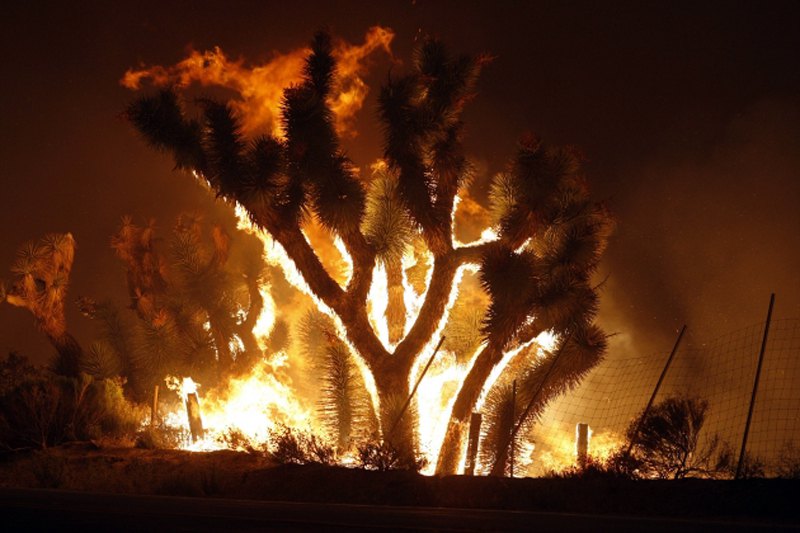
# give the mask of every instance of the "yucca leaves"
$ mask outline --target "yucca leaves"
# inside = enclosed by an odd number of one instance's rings
[[[201,125],[198,121],[187,119],[175,91],[170,88],[161,91],[154,95],[139,98],[128,106],[125,115],[142,135],[146,142],[160,151],[167,151],[173,154],[178,169],[202,172],[206,171],[206,155],[202,147]]]
[[[362,230],[369,243],[373,246],[379,258],[384,261],[400,260],[413,239],[413,227],[407,211],[398,194],[396,177],[387,173],[379,173],[371,182],[367,196],[366,209]]]
[[[341,448],[346,448],[356,432],[365,433],[370,420],[371,408],[369,399],[364,388],[363,380],[348,347],[337,337],[331,319],[318,311],[312,309],[302,319],[299,329],[299,338],[303,352],[308,359],[312,361],[320,379],[318,411],[323,422],[330,434],[334,436]]]
[[[100,379],[105,379],[114,377],[122,374],[122,364],[113,348],[108,343],[101,341],[93,343],[85,353],[81,365],[81,370],[95,378]]]
[[[491,340],[503,344],[508,340],[526,319],[533,304],[537,280],[536,258],[530,253],[517,253],[501,245],[490,248],[483,258],[480,271],[481,284],[491,299],[483,330],[484,334]]]
[[[417,225],[422,228],[425,238],[434,253],[441,253],[451,246],[450,223],[454,195],[469,176],[469,167],[462,148],[460,115],[465,104],[473,94],[475,81],[484,60],[465,56],[451,57],[441,42],[431,39],[422,44],[415,57],[414,71],[406,76],[391,78],[383,88],[379,98],[380,115],[385,131],[384,155],[391,168],[397,171],[399,178],[399,195]]]

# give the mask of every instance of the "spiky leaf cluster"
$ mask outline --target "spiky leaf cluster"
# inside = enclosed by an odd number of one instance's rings
[[[299,328],[299,338],[304,355],[313,362],[320,380],[320,397],[318,401],[318,410],[322,420],[329,433],[334,436],[340,448],[346,448],[357,432],[365,433],[370,420],[368,415],[371,411],[368,398],[365,393],[363,380],[348,347],[337,336],[331,319],[317,310],[310,310],[301,321]]]
[[[128,107],[126,115],[145,138],[155,148],[172,152],[178,167],[194,171],[203,177],[220,196],[244,205],[256,223],[271,229],[299,222],[307,210],[313,210],[325,227],[344,234],[357,231],[363,215],[365,194],[351,164],[339,146],[328,101],[335,69],[330,35],[320,31],[314,38],[301,83],[285,90],[282,115],[285,139],[264,135],[248,140],[243,137],[239,121],[230,105],[207,99],[199,100],[200,119],[189,118],[186,104],[180,101],[174,89],[168,88],[155,95],[138,99]]]
[[[490,195],[494,218],[499,230],[499,241],[484,257],[481,269],[481,279],[492,300],[488,314],[485,329],[490,340],[503,343],[516,339],[523,342],[546,330],[564,333],[589,325],[597,310],[597,294],[590,281],[606,245],[612,226],[611,218],[604,206],[591,201],[581,173],[578,156],[571,150],[547,147],[540,140],[526,139],[521,144],[508,172],[499,175],[494,179]]]
[[[421,229],[428,245],[436,255],[451,246],[450,223],[454,195],[470,176],[470,167],[462,147],[463,125],[460,117],[464,107],[474,94],[478,74],[487,58],[450,55],[442,43],[434,39],[428,39],[420,47],[415,57],[412,73],[392,79],[383,87],[379,98],[380,116],[385,128],[385,142],[384,155],[392,170],[398,173],[398,192],[413,221]]]
[[[212,382],[235,364],[237,368],[244,370],[263,355],[251,330],[263,305],[258,288],[261,272],[248,260],[238,259],[242,254],[220,226],[208,228],[198,215],[180,215],[166,244],[160,241],[153,222],[146,226],[139,226],[126,217],[119,231],[112,239],[112,247],[125,263],[132,309],[136,311],[136,317],[120,311],[110,302],[97,303],[85,298],[79,302],[83,312],[101,325],[101,340],[84,358],[84,368],[94,375],[103,375],[116,359],[119,372],[128,379],[130,391],[141,398],[167,374],[191,375],[207,384]]]
[[[18,251],[16,260],[11,269],[14,277],[5,299],[11,304],[28,308],[33,314],[39,327],[49,335],[57,336],[65,331],[64,304],[75,251],[75,242],[71,234],[48,234],[39,241],[26,243]]]
[[[412,241],[414,235],[412,222],[399,195],[397,177],[387,172],[379,172],[371,182],[367,193],[365,215],[362,229],[365,236],[374,249],[379,258],[384,261],[399,261]]]
[[[69,376],[77,376],[79,371],[79,361],[82,356],[82,347],[67,331],[64,307],[75,250],[75,240],[69,232],[65,234],[48,234],[39,241],[27,243],[19,249],[16,260],[12,267],[13,278],[11,286],[7,289],[3,289],[4,295],[3,299],[13,305],[26,308],[33,314],[37,326],[48,338],[56,350],[57,355],[52,368],[58,373]]]

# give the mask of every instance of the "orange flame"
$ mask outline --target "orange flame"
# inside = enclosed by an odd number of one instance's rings
[[[218,87],[234,91],[239,98],[230,102],[241,123],[243,134],[248,135],[266,131],[278,137],[283,137],[280,116],[284,88],[300,82],[305,58],[310,51],[305,47],[285,53],[276,53],[268,62],[248,67],[242,59],[232,60],[218,47],[203,52],[192,50],[186,58],[171,66],[146,66],[127,70],[120,82],[125,87],[132,90],[139,90],[145,80],[160,87],[171,85],[185,88],[196,82],[203,86]],[[332,96],[329,103],[334,114],[337,133],[349,137],[355,137],[354,121],[357,113],[362,107],[369,89],[363,79],[368,71],[370,56],[381,49],[391,58],[391,44],[395,33],[389,28],[374,26],[367,31],[363,45],[353,45],[340,40],[334,44],[333,55],[337,62],[337,75]]]
[[[261,361],[248,376],[231,379],[222,389],[213,389],[202,395],[198,393],[196,385],[191,378],[178,379],[173,377],[167,379],[168,388],[176,390],[185,398],[186,394],[197,393],[202,412],[205,433],[203,439],[193,442],[188,438],[188,425],[185,414],[179,408],[167,414],[165,421],[168,426],[184,429],[185,438],[181,444],[182,448],[195,451],[205,451],[228,448],[229,444],[225,440],[226,434],[232,430],[238,431],[250,443],[254,444],[266,442],[270,431],[276,429],[279,424],[295,427],[305,427],[312,423],[311,415],[299,402],[284,379],[277,379],[278,370],[286,363],[286,355],[278,355],[269,362]]]

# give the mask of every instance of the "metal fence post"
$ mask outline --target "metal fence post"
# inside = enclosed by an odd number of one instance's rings
[[[627,456],[629,456],[639,432],[642,424],[646,418],[654,402],[666,375],[676,354],[681,341],[687,327],[683,325],[670,354],[648,402],[642,414],[637,422],[636,428],[631,436],[629,444],[625,454]]]
[[[775,293],[771,294],[766,321],[757,366],[754,382],[749,409],[742,441],[735,477],[735,479],[740,479],[745,459],[747,441],[756,399],[762,366],[766,348],[775,298]]]

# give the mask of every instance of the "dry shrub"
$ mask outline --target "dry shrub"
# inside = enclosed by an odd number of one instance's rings
[[[795,446],[793,442],[787,442],[782,449],[778,459],[777,476],[786,479],[800,479],[800,451]]]
[[[298,430],[282,425],[271,434],[270,453],[274,460],[282,464],[315,464],[332,465],[336,464],[338,458],[334,447],[312,433]]]
[[[140,409],[126,400],[123,395],[121,380],[96,380],[85,374],[73,378],[56,375],[48,371],[31,367],[22,357],[11,355],[0,364],[0,447],[9,449],[28,448],[45,448],[73,440],[108,439],[121,440],[133,437],[142,414]]]
[[[410,455],[407,451],[405,453],[390,443],[383,441],[368,441],[358,446],[357,450],[359,467],[369,470],[385,471],[394,470],[400,470],[419,471],[427,465],[427,461],[424,457],[417,455]]]

